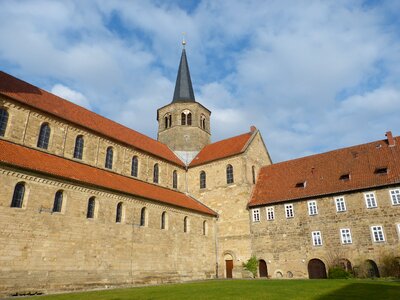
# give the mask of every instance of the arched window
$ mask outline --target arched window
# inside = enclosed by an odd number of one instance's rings
[[[44,149],[48,149],[50,134],[51,131],[48,123],[43,123],[41,126],[38,140],[37,147]]]
[[[78,135],[76,138],[75,143],[74,153],[73,157],[77,159],[82,159],[83,156],[84,140],[82,135]]]
[[[192,125],[192,115],[193,114],[189,113],[187,115],[187,125]]]
[[[167,229],[167,213],[164,211],[161,216],[161,229]]]
[[[178,185],[178,177],[177,172],[175,169],[173,172],[173,184],[172,184],[174,189],[176,189]]]
[[[182,112],[181,115],[181,125],[186,125],[186,114]]]
[[[206,128],[206,119],[204,115],[201,115],[200,120],[200,127],[205,130]]]
[[[146,209],[144,206],[141,210],[140,222],[140,226],[146,226]]]
[[[117,204],[116,213],[116,223],[121,223],[122,219],[123,208],[123,204],[124,203],[120,202]]]
[[[95,210],[95,197],[91,197],[91,199],[90,197],[88,201],[87,214],[87,218],[94,218]]]
[[[57,191],[55,195],[53,207],[52,211],[55,212],[61,212],[63,200],[63,191],[59,190],[60,191]]]
[[[255,166],[252,166],[252,179],[254,185],[256,182],[256,177]]]
[[[113,149],[112,147],[108,147],[106,151],[106,157],[105,164],[105,168],[110,169],[112,169],[113,161]]]
[[[208,233],[208,226],[207,221],[203,221],[203,235],[207,235]]]
[[[155,164],[153,170],[153,183],[159,183],[159,168],[158,164]]]
[[[189,221],[187,216],[185,217],[184,218],[184,231],[186,234],[189,230]]]
[[[206,188],[206,175],[205,171],[201,171],[200,174],[200,187],[201,189]]]
[[[8,116],[9,118],[8,112],[4,109],[0,109],[0,136],[4,136],[5,134],[6,129],[8,121]]]
[[[15,187],[11,204],[11,207],[22,208],[24,198],[25,188],[25,184],[22,182],[18,183],[17,183]]]
[[[132,157],[131,176],[136,177],[138,176],[138,158],[139,157],[136,156]]]
[[[235,183],[234,182],[233,169],[232,165],[228,164],[226,170],[227,184]]]
[[[164,121],[165,119],[165,129],[168,128],[168,122],[169,124],[168,116],[165,116]]]

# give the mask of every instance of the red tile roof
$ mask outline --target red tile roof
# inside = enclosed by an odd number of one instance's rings
[[[263,167],[260,171],[257,183],[254,189],[249,206],[251,207],[261,205],[321,196],[377,187],[400,183],[400,137],[395,137],[395,146],[390,147],[387,140],[382,140],[301,158],[292,160]],[[388,174],[376,174],[376,168],[388,168]],[[350,174],[350,180],[340,180],[341,175]],[[305,182],[305,188],[295,186],[300,182]]]
[[[179,207],[215,216],[216,213],[196,200],[182,193],[121,175],[73,161],[53,155],[37,150],[32,149],[2,140],[0,140],[0,163],[36,172],[38,172],[76,182],[92,185],[102,188],[144,198]]]
[[[192,161],[189,166],[191,167],[196,166],[210,162],[216,160],[228,157],[239,154],[245,151],[247,144],[252,136],[254,132],[249,132],[244,134],[227,139],[210,144],[204,147]]]
[[[159,142],[133,130],[90,111],[32,85],[27,83],[8,74],[0,71],[0,94],[32,107],[48,113],[75,124],[94,131],[109,138],[149,153],[178,165],[184,166],[183,162],[165,145]]]

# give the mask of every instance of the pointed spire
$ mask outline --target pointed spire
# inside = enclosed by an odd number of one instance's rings
[[[187,60],[186,55],[185,47],[186,43],[185,39],[183,39],[182,44],[183,48],[179,67],[176,82],[172,103],[177,102],[195,102],[195,99],[191,79]]]

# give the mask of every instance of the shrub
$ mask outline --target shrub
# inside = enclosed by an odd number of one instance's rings
[[[258,265],[258,261],[256,257],[256,256],[253,255],[246,263],[243,263],[243,265],[244,269],[250,271],[252,274],[254,279],[256,277],[257,273]]]
[[[382,275],[385,277],[393,277],[400,278],[400,258],[396,257],[392,254],[388,254],[384,256],[383,256],[381,260],[381,265]]]
[[[331,279],[345,279],[353,277],[351,276],[353,275],[342,268],[340,267],[330,267],[328,271],[328,278]]]

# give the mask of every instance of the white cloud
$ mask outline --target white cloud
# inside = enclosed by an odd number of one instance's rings
[[[90,110],[91,108],[90,102],[88,100],[84,95],[78,92],[73,90],[68,87],[61,84],[55,84],[51,90],[51,94],[52,93],[58,96],[76,104],[84,107]]]

